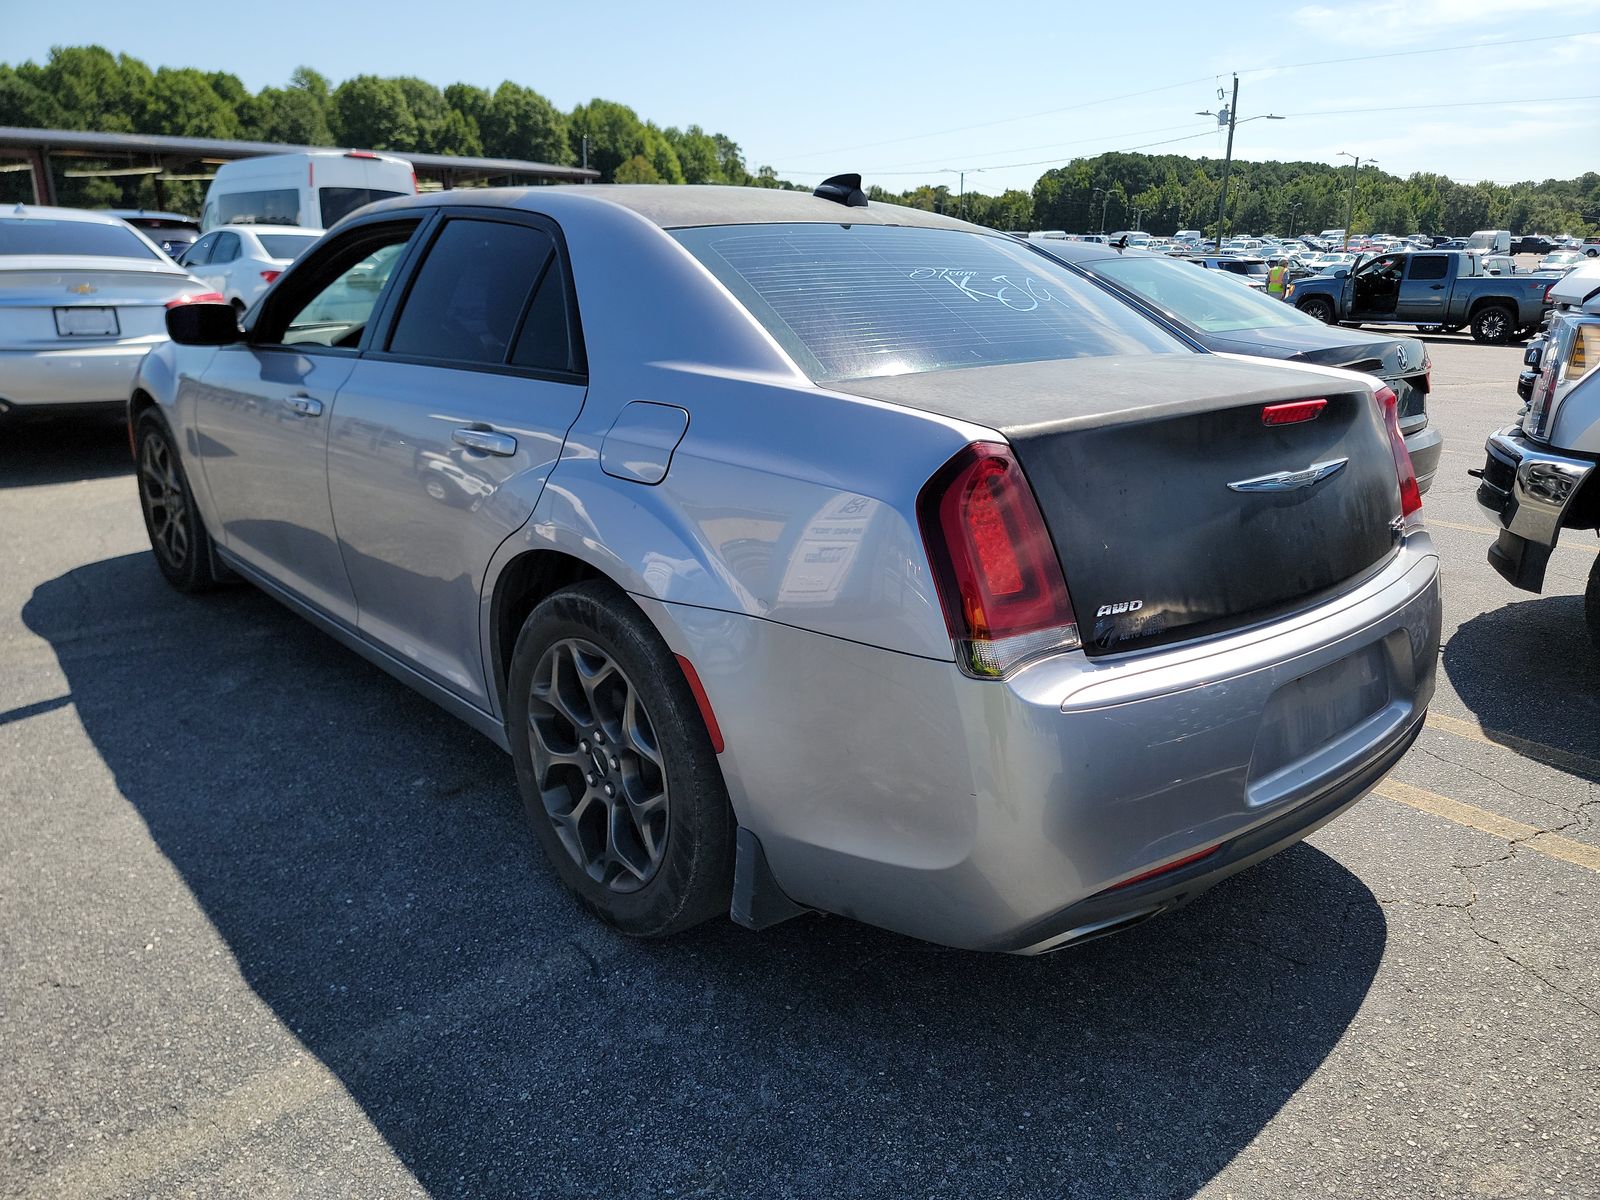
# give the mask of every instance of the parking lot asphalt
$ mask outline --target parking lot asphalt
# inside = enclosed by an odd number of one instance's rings
[[[249,587],[190,599],[169,591],[148,557],[121,430],[65,423],[0,435],[0,1196],[319,1196],[1579,1197],[1600,1195],[1600,671],[1582,627],[1581,591],[1598,542],[1569,533],[1539,598],[1511,590],[1483,560],[1490,536],[1471,499],[1484,436],[1514,413],[1519,350],[1435,337],[1433,413],[1447,448],[1425,511],[1445,563],[1446,641],[1430,727],[1380,790],[1302,845],[1223,884],[1189,908],[1110,939],[1035,960],[950,952],[832,918],[803,918],[755,935],[721,920],[667,943],[630,943],[588,919],[556,884],[524,827],[509,762],[487,742]]]

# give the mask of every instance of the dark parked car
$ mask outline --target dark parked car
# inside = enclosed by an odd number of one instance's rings
[[[1364,332],[1327,325],[1279,301],[1163,255],[1069,242],[1032,242],[1033,247],[1090,278],[1175,332],[1208,350],[1350,369],[1378,376],[1397,395],[1400,424],[1422,492],[1430,487],[1442,453],[1442,436],[1430,425],[1425,401],[1430,388],[1431,365],[1425,344],[1416,338]]]
[[[157,245],[162,251],[175,260],[200,236],[200,225],[196,219],[179,214],[133,209],[106,210],[106,215],[116,217],[135,227]]]
[[[1514,239],[1510,250],[1514,254],[1526,253],[1531,254],[1544,255],[1549,253],[1556,248],[1556,244],[1548,237],[1541,235],[1524,235]]]

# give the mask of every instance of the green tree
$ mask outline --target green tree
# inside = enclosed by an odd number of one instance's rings
[[[600,172],[602,182],[611,182],[618,168],[636,155],[647,157],[644,125],[632,109],[617,103],[596,98],[585,105],[576,106],[571,117],[571,132],[574,147],[579,146],[581,138],[588,137],[588,165]]]
[[[478,119],[485,154],[565,165],[573,161],[567,121],[551,102],[534,90],[506,81],[497,88],[485,114]]]
[[[662,182],[661,178],[652,163],[642,155],[636,155],[619,166],[613,174],[613,182],[621,184],[657,184]]]
[[[415,147],[417,138],[417,123],[410,110],[404,90],[395,80],[369,75],[359,75],[342,83],[333,91],[330,121],[335,140],[350,147],[378,150],[407,149]]]
[[[194,68],[163,68],[156,72],[147,91],[139,122],[141,130],[167,135],[211,138],[236,138],[240,132],[239,114],[234,106],[219,96],[210,77]]]

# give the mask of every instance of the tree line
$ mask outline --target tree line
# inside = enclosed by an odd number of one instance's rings
[[[266,87],[252,94],[233,73],[185,68],[151,68],[141,60],[96,46],[53,48],[46,63],[0,64],[0,125],[261,141],[391,151],[508,158],[576,166],[584,156],[604,182],[661,183],[717,183],[773,187],[790,186],[769,167],[748,170],[740,147],[723,133],[708,133],[698,126],[660,128],[624,104],[598,98],[565,112],[534,89],[507,80],[493,90],[457,82],[442,89],[420,78],[359,75],[335,84],[311,68],[297,68],[285,87]],[[71,206],[155,206],[154,186],[146,176],[57,179],[59,202]],[[167,182],[167,204],[197,212],[204,183]],[[0,199],[27,199],[26,173],[0,174]]]
[[[1228,178],[1227,231],[1286,235],[1349,227],[1352,233],[1464,235],[1479,229],[1510,229],[1513,233],[1586,234],[1600,230],[1600,173],[1588,172],[1575,179],[1503,184],[1488,182],[1464,184],[1435,173],[1416,173],[1403,178],[1369,167],[1338,167],[1316,162],[1234,161]],[[996,228],[1019,230],[1056,229],[1079,233],[1141,229],[1163,236],[1187,228],[1215,235],[1223,163],[1217,159],[1115,152],[1074,160],[1044,173],[1029,192],[1009,191],[997,197],[971,193],[962,198],[944,186],[923,186],[901,194],[873,189],[874,198],[952,214]]]
[[[303,66],[286,83],[252,93],[231,73],[185,68],[151,68],[136,58],[86,46],[53,49],[45,63],[0,64],[0,125],[139,133],[509,158],[576,166],[584,157],[604,182],[728,184],[793,188],[769,166],[750,170],[737,142],[696,125],[661,128],[622,103],[597,98],[566,112],[532,88],[507,80],[493,90],[458,82],[442,88],[419,78],[359,75],[336,84]],[[1525,232],[1584,234],[1600,229],[1600,175],[1592,171],[1572,180],[1464,184],[1436,174],[1395,175],[1311,162],[1233,162],[1230,175],[1227,222],[1229,231],[1286,234],[1349,226],[1352,232],[1464,234],[1483,227]],[[1215,233],[1222,163],[1215,159],[1117,152],[1076,159],[1045,172],[1028,192],[1016,188],[995,196],[927,184],[898,193],[872,186],[871,198],[957,215],[995,229],[1085,232],[1138,228],[1162,235],[1186,228]],[[57,187],[61,203],[78,206],[155,206],[154,184],[148,177],[61,178]],[[203,182],[165,184],[168,206],[198,211]],[[0,201],[26,199],[27,175],[0,173]]]

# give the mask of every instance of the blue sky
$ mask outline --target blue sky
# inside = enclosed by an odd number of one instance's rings
[[[535,87],[564,108],[597,95],[623,102],[661,125],[697,123],[739,141],[752,167],[767,162],[800,182],[851,169],[896,190],[922,182],[950,182],[963,167],[971,190],[1028,187],[1051,164],[1116,148],[1221,156],[1223,139],[1197,110],[1213,109],[1231,71],[1241,72],[1240,118],[1274,112],[1289,119],[1240,124],[1235,156],[1339,162],[1342,149],[1376,158],[1386,172],[1436,171],[1464,181],[1568,177],[1600,167],[1600,5],[1593,0],[1369,0],[1335,4],[1225,2],[1216,6],[1153,0],[1129,9],[1015,2],[991,10],[966,2],[766,4],[695,0],[679,4],[478,0],[450,5],[408,0],[196,7],[193,24],[136,4],[0,2],[0,61],[43,60],[51,45],[96,42],[152,64],[230,70],[252,88],[283,83],[296,65],[309,64],[336,81],[357,73],[415,74],[441,85],[460,80],[490,87],[507,78]],[[1524,41],[1581,31],[1585,36]]]

